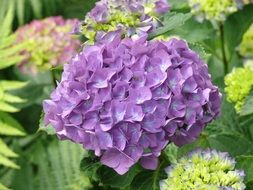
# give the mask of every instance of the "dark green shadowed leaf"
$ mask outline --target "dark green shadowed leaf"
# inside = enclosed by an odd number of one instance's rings
[[[134,165],[126,174],[122,175],[117,174],[115,171],[107,167],[101,167],[99,170],[100,179],[103,184],[108,185],[114,188],[121,188],[123,189],[129,187],[136,175],[142,171],[142,170],[141,166],[137,165]]]
[[[237,162],[236,167],[239,169],[245,170],[244,171],[246,175],[245,178],[245,183],[247,184],[247,188],[249,184],[253,185],[253,158],[252,154],[251,156],[245,156],[241,155],[243,156],[238,156],[236,159]]]
[[[91,156],[85,157],[83,158],[80,165],[80,169],[83,174],[89,177],[90,180],[94,182],[98,182],[99,181],[98,170],[101,166],[101,165],[98,158],[97,158],[93,155],[89,155]]]

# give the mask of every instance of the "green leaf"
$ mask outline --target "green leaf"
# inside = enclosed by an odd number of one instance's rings
[[[10,81],[2,80],[0,82],[0,86],[2,90],[6,91],[7,90],[14,90],[22,88],[28,84],[27,82],[14,81]]]
[[[167,177],[164,171],[164,168],[159,167],[154,171],[143,171],[136,176],[133,181],[131,185],[131,189],[134,190],[159,190],[159,184],[160,180],[164,179]]]
[[[90,189],[89,181],[86,176],[81,173],[79,168],[81,159],[86,152],[81,146],[68,141],[60,141],[56,138],[48,137],[44,139],[38,136],[36,140],[32,145],[23,155],[20,155],[19,162],[17,162],[21,165],[21,169],[15,172],[12,181],[12,185],[13,189],[24,190],[71,190]]]
[[[23,103],[27,101],[17,96],[12,95],[7,93],[5,93],[2,98],[2,102],[3,101],[10,103]]]
[[[24,136],[26,134],[23,129],[21,125],[12,117],[8,114],[6,113],[0,112],[0,133],[1,135],[16,136]]]
[[[234,133],[230,134],[225,134],[215,135],[208,138],[208,142],[209,142],[211,148],[219,150],[219,151],[228,152],[233,156],[236,156],[244,154],[244,155],[248,155],[253,154],[253,142],[250,141],[243,136],[237,133]],[[236,142],[235,140],[236,138]]]
[[[0,165],[4,165],[3,166],[15,169],[20,169],[20,167],[12,161],[6,157],[0,154]]]
[[[21,62],[23,60],[24,60],[25,57],[20,55],[15,55],[15,57],[8,57],[0,60],[0,69],[3,69],[11,66]]]
[[[245,101],[245,103],[242,107],[240,113],[241,116],[245,116],[248,115],[253,114],[253,90],[247,97]]]
[[[7,112],[12,112],[10,113],[17,112],[20,110],[15,107],[11,105],[4,102],[0,101],[0,111]]]
[[[173,12],[168,14],[164,17],[163,27],[158,28],[155,33],[150,34],[149,38],[153,38],[164,34],[183,25],[186,21],[192,17],[191,13],[187,13],[185,14],[181,13],[177,13]]]
[[[207,39],[209,39],[213,37],[215,33],[211,23],[207,21],[205,21],[202,23],[197,22],[195,18],[193,17],[192,17],[186,21],[183,25],[168,32],[167,35],[174,36],[172,35],[178,36],[183,39],[187,41],[188,43],[192,43],[201,42]],[[206,47],[203,48],[207,49]]]
[[[41,0],[30,0],[30,3],[32,7],[32,9],[36,18],[41,18],[42,17],[42,13],[41,10],[42,12],[42,7]]]
[[[19,25],[23,25],[25,22],[25,1],[27,0],[18,0],[19,2],[18,1],[16,9],[18,21]]]
[[[102,184],[108,185],[114,188],[124,188],[122,189],[129,187],[133,180],[136,175],[142,171],[142,168],[138,165],[136,165],[132,167],[126,174],[122,175],[117,174],[115,171],[107,167],[102,167],[99,169],[100,179]]]
[[[101,166],[101,164],[98,159],[94,156],[88,156],[87,158],[87,156],[83,158],[80,165],[80,169],[83,174],[87,176],[88,176],[91,181],[95,181],[95,182],[99,181],[98,170]]]
[[[236,167],[239,169],[245,170],[244,171],[246,175],[245,180],[246,184],[247,183],[251,182],[252,184],[253,180],[253,157],[252,155],[248,156],[242,155],[243,156],[238,156],[236,159],[237,162]]]
[[[0,190],[11,190],[5,186],[1,183],[0,184]]]
[[[226,45],[228,62],[230,63],[236,47],[240,44],[241,41],[244,34],[253,22],[253,4],[249,4],[243,8],[243,10],[237,12],[228,17],[228,18],[226,21],[224,26],[225,40]],[[238,26],[240,26],[240,27],[236,27]]]
[[[170,163],[176,163],[177,161],[177,157],[179,148],[173,143],[170,143],[163,151],[163,153],[167,158]]]
[[[249,155],[253,154],[253,117],[251,116],[245,117],[241,117],[237,115],[232,105],[226,101],[226,97],[224,93],[221,115],[217,120],[216,119],[213,123],[209,124],[205,131],[207,134],[207,140],[211,148],[215,148],[222,151],[229,152],[233,156],[245,155]]]
[[[181,1],[177,0],[168,0],[170,5],[172,9],[172,10],[176,10],[179,11],[183,9],[183,10],[185,9],[189,9],[189,4],[187,0],[179,0]]]
[[[8,7],[8,11],[6,11],[6,15],[3,20],[3,21],[0,20],[1,21],[0,30],[0,43],[2,40],[3,39],[10,34],[12,26],[13,17],[14,13],[14,5],[12,2]]]
[[[10,149],[2,139],[0,139],[0,154],[5,156],[8,157],[14,157],[12,158],[18,157],[18,155]]]

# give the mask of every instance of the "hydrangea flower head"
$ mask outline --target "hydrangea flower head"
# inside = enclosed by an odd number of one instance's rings
[[[159,155],[168,142],[173,142],[179,146],[194,141],[198,136],[204,127],[220,113],[220,94],[217,88],[213,85],[206,65],[195,52],[190,49],[185,41],[173,39],[169,41],[147,41],[147,36],[143,36],[137,39],[127,38],[121,39],[120,31],[108,33],[99,43],[85,47],[82,52],[75,56],[69,64],[65,65],[63,76],[58,86],[51,96],[51,100],[44,101],[45,123],[51,123],[56,130],[58,136],[62,139],[69,139],[77,143],[83,144],[84,148],[94,151],[97,156],[101,156],[102,164],[109,166],[120,174],[126,173],[130,167],[139,161],[146,169],[156,169]]]
[[[225,86],[226,84],[225,93],[226,91],[228,101],[235,103],[235,108],[238,113],[239,113],[241,109],[245,102],[246,97],[248,96],[253,86],[253,71],[248,65],[247,67],[241,68],[236,68],[229,74],[225,77]]]
[[[73,35],[70,34],[73,28],[78,21],[75,19],[71,19],[65,20],[61,17],[50,17],[43,20],[34,20],[29,24],[19,28],[16,32],[17,36],[17,43],[28,42],[28,46],[24,48],[24,50],[20,53],[26,56],[26,60],[19,64],[21,70],[27,73],[35,73],[39,70],[47,70],[51,68],[65,63],[69,61],[72,56],[80,45],[80,43],[78,39],[73,38]]]
[[[221,22],[225,21],[226,17],[227,16],[237,11],[238,9],[238,5],[236,1],[234,0],[189,0],[189,4],[191,8],[192,13],[196,16],[199,21],[203,21],[205,19],[210,20],[214,20],[220,22]]]
[[[243,182],[244,174],[243,170],[235,170],[235,160],[226,153],[220,152],[213,150],[208,149],[204,151],[202,150],[196,150],[188,155],[182,158],[175,164],[166,168],[166,173],[168,174],[168,178],[160,182],[160,190],[187,190],[191,189],[206,190],[219,190],[223,189],[240,190],[244,190],[246,187]]]
[[[253,56],[253,24],[245,34],[244,33],[243,39],[240,46],[240,53],[243,57],[247,58],[251,58],[252,60]]]
[[[159,25],[158,16],[168,12],[170,8],[166,0],[102,0],[97,2],[95,7],[88,13],[84,21],[85,22],[80,23],[80,26],[77,26],[77,31],[81,30],[81,34],[82,33],[92,42],[99,40],[106,33],[111,31],[115,31],[119,29],[123,31],[125,36],[131,36],[135,34],[141,34],[147,32],[152,32]]]

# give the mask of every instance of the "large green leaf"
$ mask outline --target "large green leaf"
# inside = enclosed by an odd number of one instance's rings
[[[111,187],[116,188],[121,188],[123,189],[129,187],[136,175],[142,171],[142,168],[138,165],[136,165],[132,167],[126,174],[122,175],[117,174],[115,171],[107,167],[101,167],[99,171],[100,175],[100,179],[102,183]]]
[[[190,19],[192,15],[189,13],[183,14],[185,13],[178,13],[173,12],[169,13],[164,17],[163,26],[159,28],[153,33],[148,36],[151,38],[151,39],[158,36],[165,34],[168,32],[181,26],[189,19]]]
[[[122,189],[128,188],[131,184],[136,175],[142,171],[142,170],[141,166],[137,165],[133,166],[126,174],[122,175],[117,174],[114,170],[108,167],[104,166],[102,166],[98,158],[91,154],[87,155],[89,156],[84,157],[82,161],[81,162],[81,171],[87,176],[88,176],[91,181],[95,184],[102,184],[103,186],[107,186],[111,188]]]
[[[248,115],[253,114],[253,90],[247,97],[244,104],[241,109],[240,114],[241,116],[245,116]]]
[[[202,23],[197,22],[194,17],[189,18],[191,19],[186,20],[186,21],[184,24],[179,27],[175,28],[167,33],[167,35],[173,35],[181,37],[181,38],[186,40],[191,43],[200,42],[204,40],[212,38],[214,36],[215,32],[210,22],[206,21]],[[206,48],[205,46],[204,48]],[[209,50],[208,48],[207,50]]]
[[[99,159],[93,156],[89,155],[89,156],[84,157],[81,162],[80,167],[81,172],[85,174],[84,175],[88,176],[91,181],[93,182],[97,182],[101,179],[99,179],[98,170],[101,166],[101,162],[100,164]]]
[[[225,37],[226,51],[228,62],[230,63],[232,59],[234,54],[235,54],[235,50],[236,48],[240,43],[244,34],[253,22],[253,4],[248,4],[250,5],[245,6],[243,10],[237,12],[228,17],[228,18],[225,23],[224,29]]]
[[[133,181],[131,185],[131,190],[159,190],[159,182],[167,177],[165,173],[164,168],[165,167],[163,164],[159,164],[161,165],[154,171],[143,171],[136,176]]]

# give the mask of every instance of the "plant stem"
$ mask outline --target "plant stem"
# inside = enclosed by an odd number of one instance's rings
[[[50,71],[51,74],[52,82],[55,88],[57,87],[57,85],[56,81],[57,81],[53,70]]]
[[[225,44],[224,31],[224,27],[223,23],[220,23],[219,27],[220,29],[220,36],[222,48],[222,57],[224,66],[224,70],[225,76],[228,72],[228,63],[226,55]]]

